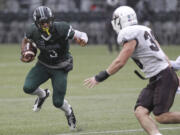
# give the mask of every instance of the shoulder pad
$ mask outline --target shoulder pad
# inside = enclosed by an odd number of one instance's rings
[[[118,35],[118,39],[117,40],[119,44],[123,44],[123,43],[137,38],[137,36],[139,33],[140,32],[139,29],[134,28],[136,27],[131,26],[129,27],[127,27],[121,30]]]

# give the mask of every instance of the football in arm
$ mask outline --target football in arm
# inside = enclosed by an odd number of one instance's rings
[[[22,61],[27,62],[31,62],[35,57],[37,53],[37,48],[35,44],[36,43],[29,42],[27,43],[26,43],[22,51],[22,58],[23,56]]]

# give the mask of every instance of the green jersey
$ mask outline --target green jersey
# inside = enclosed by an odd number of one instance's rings
[[[50,31],[50,35],[47,37],[44,36],[39,30],[36,26],[37,25],[33,24],[27,29],[26,33],[26,37],[36,43],[37,47],[40,51],[40,53],[38,57],[39,62],[43,63],[43,64],[51,67],[55,66],[55,67],[62,62],[66,60],[70,57],[69,48],[69,44],[68,39],[72,39],[74,35],[74,31],[70,25],[65,22],[54,22],[53,25],[52,29]]]

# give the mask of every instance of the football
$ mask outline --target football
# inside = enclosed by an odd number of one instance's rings
[[[27,43],[26,43],[22,51],[22,57],[28,60],[26,61],[23,62],[31,62],[35,57],[37,53],[37,48],[35,43],[29,42]]]

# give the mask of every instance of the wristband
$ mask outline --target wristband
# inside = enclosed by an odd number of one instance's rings
[[[96,74],[95,79],[97,82],[101,82],[105,80],[110,76],[107,72],[108,71],[102,71],[97,75]]]

